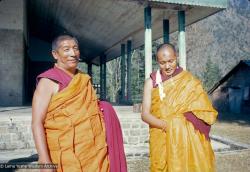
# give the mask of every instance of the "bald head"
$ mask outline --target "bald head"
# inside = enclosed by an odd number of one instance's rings
[[[65,41],[66,40],[74,40],[77,45],[78,45],[78,42],[76,38],[72,36],[68,35],[61,35],[57,37],[53,40],[52,45],[52,50],[57,50],[59,47],[61,42]]]
[[[177,53],[176,52],[175,46],[172,44],[168,43],[164,43],[160,45],[159,45],[157,49],[157,55],[158,57],[158,52],[163,51],[161,50],[168,49],[170,51],[172,51],[175,55],[175,57]]]

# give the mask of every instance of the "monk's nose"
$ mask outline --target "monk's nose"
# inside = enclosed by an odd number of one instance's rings
[[[70,49],[69,55],[72,56],[76,56],[76,54],[74,50],[72,49]]]

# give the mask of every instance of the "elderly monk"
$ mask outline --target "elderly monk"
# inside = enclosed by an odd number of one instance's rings
[[[142,120],[150,125],[150,137],[149,141],[150,147],[150,168],[151,172],[211,172],[215,171],[214,153],[211,146],[209,135],[210,126],[214,123],[217,117],[217,112],[213,107],[206,93],[203,89],[200,81],[190,73],[177,66],[177,56],[174,46],[170,44],[162,44],[157,50],[157,59],[160,69],[149,76],[151,77],[145,80],[144,90],[142,116]]]
[[[37,87],[34,94],[32,105],[32,127],[35,143],[39,158],[38,162],[44,164],[52,163],[58,165],[57,172],[110,172],[126,172],[126,161],[123,146],[120,124],[112,115],[116,115],[111,106],[106,102],[102,102],[101,107],[110,109],[104,113],[100,110],[97,97],[91,84],[90,77],[77,69],[77,67],[80,57],[78,42],[75,38],[68,35],[63,35],[56,38],[52,44],[52,54],[56,61],[54,68],[48,70],[37,77]],[[109,113],[108,122],[106,129],[103,115]],[[41,169],[41,171],[54,171],[51,169]],[[105,131],[109,130],[107,139]],[[112,146],[114,142],[120,146]],[[114,127],[113,131],[111,131],[109,126]],[[107,147],[110,142],[110,149]],[[114,147],[118,150],[113,149]]]

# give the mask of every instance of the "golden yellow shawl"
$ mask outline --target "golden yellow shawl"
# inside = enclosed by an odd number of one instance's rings
[[[181,73],[167,80],[163,83],[164,91],[166,95],[164,99],[161,102],[159,95],[159,88],[153,88],[152,93],[151,113],[158,118],[165,120],[167,123],[167,131],[166,133],[156,128],[150,128],[150,155],[151,167],[150,165],[151,172],[211,172],[215,170],[214,163],[214,154],[210,142],[206,139],[204,135],[195,130],[192,123],[188,122],[184,116],[185,111],[186,112],[192,111],[194,115],[208,124],[212,124],[216,121],[217,113],[213,107],[199,80],[195,78],[187,71],[182,71]]]
[[[51,158],[53,163],[58,164],[58,172],[63,172],[61,171],[70,172],[105,172],[109,171],[109,164],[107,152],[107,147],[105,139],[105,129],[103,120],[101,116],[101,112],[99,111],[97,99],[95,92],[91,84],[89,75],[78,73],[74,77],[68,86],[63,90],[53,96],[49,105],[47,114],[44,125],[46,132],[46,136]]]

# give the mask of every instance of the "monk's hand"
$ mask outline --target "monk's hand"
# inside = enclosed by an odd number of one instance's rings
[[[45,168],[46,165],[49,166],[53,165],[51,161],[50,163],[41,163],[39,164],[44,166],[45,167],[41,167],[40,172],[56,172],[56,169],[52,168],[53,167],[49,168]],[[57,166],[57,168],[58,168],[58,167]]]
[[[52,165],[53,164],[51,160],[47,158],[42,158],[42,157],[38,159],[38,164],[43,165],[41,166],[46,166],[46,163],[48,165]],[[41,167],[40,172],[56,172],[56,169],[54,169],[48,168],[50,169],[46,168],[42,168]]]
[[[38,163],[41,164],[52,164],[52,160],[51,162],[50,158],[41,156],[43,157],[40,157],[39,155]]]
[[[40,169],[40,172],[56,172],[56,170],[54,169]]]
[[[165,132],[167,131],[167,122],[163,120],[161,120],[161,125],[160,123],[162,131]]]

